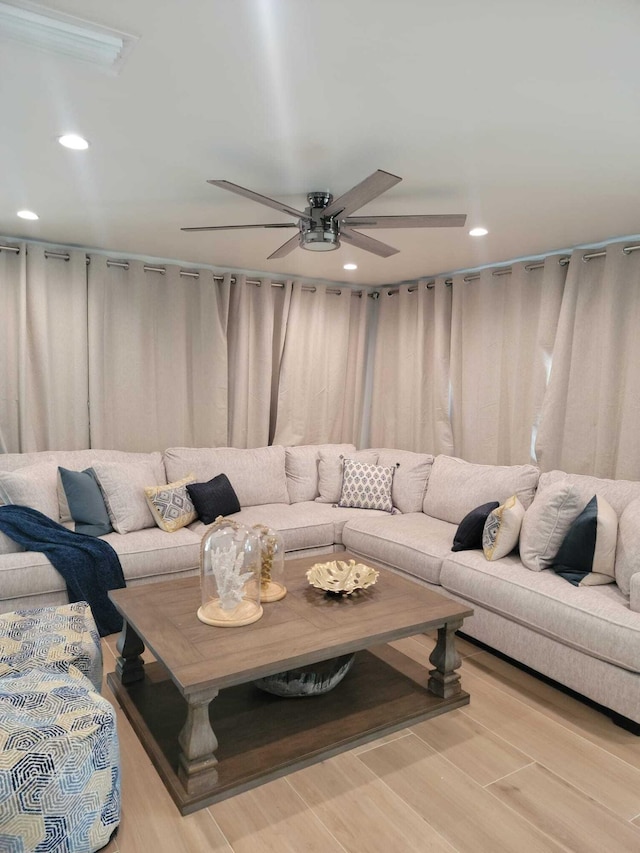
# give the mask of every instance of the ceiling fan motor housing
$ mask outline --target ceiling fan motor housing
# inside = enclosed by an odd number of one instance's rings
[[[311,220],[299,220],[300,233],[299,244],[301,248],[312,251],[331,251],[339,248],[340,244],[338,233],[338,222],[332,217],[323,217],[322,212],[333,200],[332,194],[327,191],[315,191],[306,195],[310,206],[304,211],[311,216]]]

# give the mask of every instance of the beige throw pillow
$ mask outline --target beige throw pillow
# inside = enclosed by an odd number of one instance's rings
[[[145,488],[151,484],[166,485],[166,479],[160,454],[157,454],[158,461],[124,463],[110,462],[95,462],[92,466],[104,496],[110,519],[115,531],[122,534],[155,526],[156,522],[147,502]]]
[[[485,523],[482,542],[484,554],[487,560],[494,561],[507,555],[517,546],[525,510],[517,496],[513,495],[503,504],[489,514]]]
[[[195,475],[190,475],[180,480],[169,484],[150,487],[144,489],[148,505],[158,526],[166,532],[174,532],[192,522],[199,516],[187,490],[186,486],[195,482]]]
[[[53,462],[45,462],[28,466],[11,471],[0,472],[0,493],[4,503],[30,507],[39,511],[56,522],[60,520],[57,488],[58,466]]]
[[[567,479],[556,483],[537,493],[532,504],[525,513],[520,534],[520,557],[524,566],[534,571],[540,571],[551,566],[570,527],[584,508],[584,500],[574,486]]]

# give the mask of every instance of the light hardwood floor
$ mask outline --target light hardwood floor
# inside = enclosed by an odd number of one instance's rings
[[[106,848],[107,853],[334,853],[432,853],[532,853],[540,851],[574,851],[578,853],[640,852],[640,738],[617,727],[604,715],[467,642],[458,639],[463,687],[471,693],[471,705],[424,722],[182,818],[106,684],[102,691],[117,707],[122,765],[122,822],[117,836]],[[393,644],[405,653],[426,665],[435,640],[422,635]],[[103,640],[105,673],[115,668],[115,636]]]

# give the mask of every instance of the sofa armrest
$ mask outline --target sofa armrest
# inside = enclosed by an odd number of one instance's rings
[[[631,576],[630,591],[630,609],[633,611],[640,612],[640,571]]]

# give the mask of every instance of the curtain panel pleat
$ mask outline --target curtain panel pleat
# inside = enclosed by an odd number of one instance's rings
[[[381,291],[374,357],[370,439],[372,445],[432,453],[453,453],[453,443],[449,412],[449,362],[451,307],[451,292],[442,277],[429,286],[423,281],[412,287],[405,286]]]
[[[108,265],[104,257],[94,256],[89,267],[89,368],[92,446],[133,451],[148,451],[174,446],[213,446],[226,444],[228,423],[227,325],[230,279],[227,275],[222,283],[215,283],[211,272],[201,270],[199,278],[180,276],[180,267],[168,265],[165,274],[145,270],[142,262],[130,260],[128,269]]]
[[[228,331],[229,363],[229,421],[228,442],[229,446],[246,448],[264,446],[269,443],[273,421],[273,403],[281,359],[283,331],[286,327],[291,283],[286,282],[284,288],[274,287],[269,279],[248,282],[245,275],[237,275],[231,291]]]
[[[606,256],[583,261],[584,250],[574,251],[571,257],[553,354],[549,385],[544,402],[536,446],[539,463],[544,470],[559,469],[609,478],[640,479],[640,443],[637,436],[640,412],[640,252],[625,254],[619,243],[606,246]]]
[[[534,460],[533,443],[546,387],[549,364],[557,327],[566,271],[556,257],[549,257],[542,268],[527,270],[524,263],[514,264],[511,272],[482,270],[479,278],[467,282],[462,275],[453,277],[453,294],[451,330],[451,407],[455,455],[470,461],[487,464],[523,464]]]
[[[85,252],[78,250],[67,251],[68,261],[48,256],[43,245],[21,245],[20,255],[0,252],[0,266],[3,318],[2,354],[3,358],[0,424],[0,446],[4,452],[21,452],[62,449],[83,449],[89,447],[87,345],[87,293]]]
[[[274,443],[285,445],[332,442],[359,442],[361,427],[365,372],[367,299],[345,287],[328,289],[323,283],[309,288],[295,281],[292,289],[278,384],[277,409]]]

